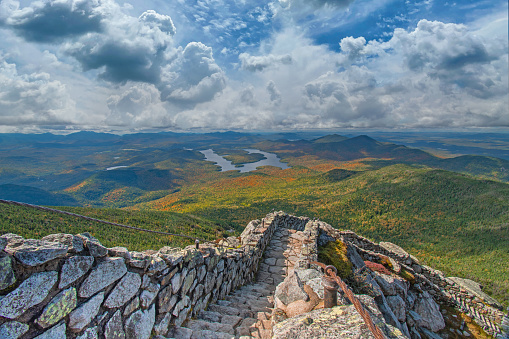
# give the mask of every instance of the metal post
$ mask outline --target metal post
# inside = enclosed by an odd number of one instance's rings
[[[322,278],[322,284],[324,287],[324,308],[331,308],[337,305],[337,294],[339,285],[334,277],[325,275]],[[329,274],[328,269],[332,270],[336,273],[336,268],[333,266],[327,266],[326,271],[325,269],[325,274]]]
[[[199,240],[197,239],[196,238],[195,243],[196,249],[199,249]]]

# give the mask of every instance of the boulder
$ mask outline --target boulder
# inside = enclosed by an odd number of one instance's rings
[[[394,254],[400,259],[405,262],[410,256],[407,252],[397,245],[390,242],[380,242],[379,244],[381,247]]]
[[[51,242],[56,242],[67,246],[69,253],[78,253],[84,250],[83,240],[79,237],[71,234],[57,233],[59,234],[52,234],[44,237],[40,240]]]
[[[106,300],[103,306],[110,308],[115,308],[123,306],[126,302],[130,300],[138,291],[141,285],[141,278],[139,274],[131,272],[127,272],[117,284],[112,291]]]
[[[403,299],[398,295],[394,296],[388,296],[386,297],[387,303],[390,308],[394,314],[400,322],[404,322],[406,319],[406,305]]]
[[[112,258],[107,257],[99,264],[94,269],[81,285],[79,292],[79,296],[83,298],[88,298],[107,286],[108,286],[124,276],[128,271],[123,258],[116,257]]]
[[[100,292],[95,296],[70,313],[69,318],[68,324],[70,329],[76,332],[83,330],[92,320],[98,313],[101,305],[104,299],[104,292]]]
[[[106,324],[104,328],[104,332],[105,338],[112,339],[125,339],[125,334],[122,322],[121,310],[117,310],[112,317]]]
[[[276,287],[275,295],[276,305],[278,308],[284,308],[277,304],[281,303],[284,305],[288,305],[293,302],[300,300],[306,301],[309,300],[309,296],[307,294],[304,289],[303,284],[298,275],[294,271],[287,276],[283,282]]]
[[[125,327],[126,339],[146,339],[150,338],[151,332],[155,322],[155,304],[148,310],[139,310],[135,312],[127,319],[125,323]]]
[[[16,282],[16,278],[14,272],[12,268],[12,261],[11,257],[7,255],[2,255],[4,256],[0,256],[0,291],[4,290],[11,286]]]
[[[424,327],[434,332],[436,332],[444,328],[445,328],[445,323],[441,312],[438,305],[434,300],[429,293],[425,291],[421,294],[419,296],[415,302],[413,310],[422,318],[415,323],[419,326]]]
[[[59,288],[61,289],[66,287],[75,281],[80,278],[89,271],[93,264],[95,258],[88,256],[74,256],[65,261],[64,265],[62,267],[60,277]]]
[[[19,322],[13,321],[9,322],[7,322],[1,325],[0,328],[0,338],[9,338],[16,339],[20,337],[24,334],[29,330],[29,326],[25,324]]]
[[[72,287],[63,291],[62,291],[53,298],[44,309],[42,313],[39,317],[36,322],[38,324],[43,328],[47,328],[57,323],[75,309],[77,304],[77,296],[76,289]]]
[[[68,253],[68,246],[58,243],[32,239],[26,239],[19,246],[15,246],[8,245],[5,250],[12,255],[23,264],[27,266],[32,266],[32,267],[40,265],[52,260],[63,257]]]
[[[53,286],[56,284],[58,277],[58,273],[55,271],[34,273],[20,285],[20,286],[0,300],[0,316],[10,319],[14,319],[25,312],[30,308],[38,304],[44,300]]]

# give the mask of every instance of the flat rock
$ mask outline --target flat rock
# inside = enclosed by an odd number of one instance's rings
[[[107,257],[99,264],[92,271],[82,284],[79,293],[79,297],[87,298],[93,295],[97,292],[121,278],[126,274],[127,268],[123,258],[116,257],[112,258]]]
[[[31,239],[27,239],[19,246],[15,247],[7,246],[6,250],[10,253],[23,264],[27,266],[38,266],[54,259],[63,257],[67,254],[68,250],[67,246],[62,244],[40,240]]]
[[[499,302],[488,295],[482,291],[480,284],[474,281],[457,277],[450,277],[448,278],[457,284],[462,288],[466,289],[469,292],[473,294],[486,302],[491,305],[500,308],[503,306]]]
[[[88,256],[75,256],[66,260],[61,270],[59,286],[58,285],[59,289],[64,288],[75,281],[80,278],[89,271],[93,264],[95,258]]]
[[[63,318],[68,315],[71,311],[75,309],[77,304],[77,293],[75,288],[73,287],[62,291],[53,298],[44,309],[42,313],[39,317],[36,322],[38,324],[43,328],[47,328],[59,322]]]
[[[58,278],[58,273],[55,271],[46,272],[34,273],[27,279],[16,289],[4,297],[0,301],[0,316],[10,319],[14,319],[28,310],[29,308],[38,304],[44,300],[53,286],[55,285]]]
[[[127,272],[117,284],[112,291],[106,300],[104,306],[111,308],[121,307],[135,295],[138,291],[141,285],[141,278],[139,274],[131,272]]]
[[[44,237],[40,240],[51,242],[56,242],[67,246],[69,253],[78,253],[84,250],[83,240],[79,237],[71,234],[57,233],[59,234],[52,234]]]
[[[127,319],[125,323],[125,327],[126,339],[146,339],[150,338],[151,332],[155,322],[155,304],[148,310],[139,310],[135,312]]]
[[[123,326],[122,319],[121,311],[117,310],[112,317],[106,324],[104,328],[104,332],[105,338],[112,339],[125,339],[125,334]]]
[[[94,257],[103,257],[107,255],[108,253],[108,249],[102,245],[99,241],[99,240],[92,236],[87,232],[83,233],[76,236],[79,237],[83,240],[85,246],[89,251],[90,255]]]
[[[192,330],[184,327],[177,326],[170,328],[170,329],[167,335],[168,338],[170,338],[191,339],[193,332]]]
[[[55,326],[38,336],[33,339],[66,339],[66,326],[65,322],[63,322]]]
[[[397,255],[401,260],[405,260],[409,258],[410,256],[406,251],[397,245],[390,242],[380,242],[379,245],[388,251],[393,253]]]
[[[70,313],[69,318],[68,324],[70,329],[76,332],[80,331],[86,327],[98,313],[101,305],[104,299],[104,292],[100,292],[95,296]]]
[[[19,322],[13,321],[9,322],[7,322],[1,325],[0,328],[0,338],[9,338],[16,339],[20,337],[24,334],[29,330],[29,326],[25,324]]]
[[[12,260],[10,256],[6,255],[0,257],[0,291],[4,290],[11,286],[16,282],[16,278],[14,272],[12,268]]]

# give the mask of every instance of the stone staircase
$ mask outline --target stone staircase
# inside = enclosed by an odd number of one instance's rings
[[[284,228],[279,228],[274,233],[271,240],[264,253],[264,261],[260,264],[256,280],[251,284],[243,286],[229,295],[223,300],[219,300],[215,303],[208,306],[207,310],[200,312],[196,319],[189,320],[183,327],[173,327],[166,337],[182,339],[230,339],[237,338],[244,339],[253,338],[262,339],[271,338],[272,332],[271,314],[274,307],[273,295],[277,285],[282,282],[294,265],[299,256],[304,238],[301,232]]]

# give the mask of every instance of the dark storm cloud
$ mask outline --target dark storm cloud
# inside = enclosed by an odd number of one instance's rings
[[[28,41],[41,42],[53,42],[66,38],[79,36],[91,32],[101,32],[103,28],[101,23],[102,17],[100,13],[96,12],[93,5],[95,3],[88,1],[50,1],[43,4],[38,2],[19,10],[13,11],[10,17],[4,21],[4,25],[10,27],[19,35]]]

